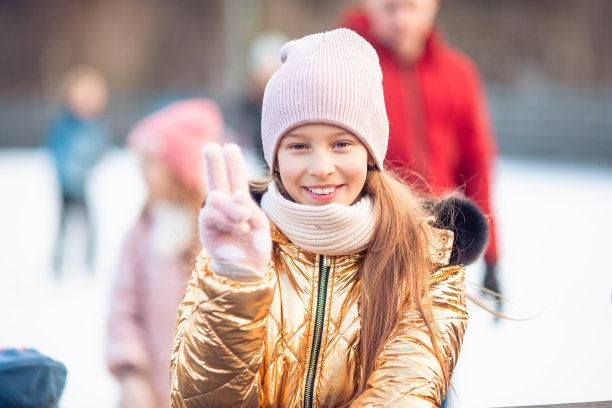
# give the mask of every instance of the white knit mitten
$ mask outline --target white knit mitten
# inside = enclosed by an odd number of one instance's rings
[[[262,279],[266,273],[271,254],[271,238],[268,218],[250,196],[243,157],[239,147],[235,144],[229,144],[222,147],[215,143],[206,144],[203,150],[208,192],[207,199],[198,217],[200,240],[213,259],[211,266],[215,273],[238,281],[254,281]]]

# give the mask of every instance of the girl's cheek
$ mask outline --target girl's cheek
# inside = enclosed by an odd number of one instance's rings
[[[367,167],[368,165],[367,160],[367,156],[362,158],[361,157],[352,159],[345,164],[344,169],[346,174],[354,175],[358,175],[367,172]]]
[[[301,167],[303,167],[303,164],[299,157],[292,156],[286,155],[288,156],[283,157],[283,160],[279,160],[278,168],[281,175],[281,177],[290,177],[299,173]]]

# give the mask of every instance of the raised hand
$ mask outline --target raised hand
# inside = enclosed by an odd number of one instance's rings
[[[229,144],[222,147],[215,143],[208,143],[203,150],[208,194],[205,204],[201,210],[198,219],[200,240],[213,259],[212,269],[218,274],[235,280],[252,281],[262,279],[265,275],[271,255],[271,242],[269,221],[264,213],[252,199],[249,193],[244,161],[239,147],[235,144]]]

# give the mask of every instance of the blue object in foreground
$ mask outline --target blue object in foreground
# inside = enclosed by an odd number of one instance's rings
[[[33,349],[6,349],[0,351],[0,407],[39,408],[56,407],[58,403],[65,386],[67,371],[65,365],[48,357]]]

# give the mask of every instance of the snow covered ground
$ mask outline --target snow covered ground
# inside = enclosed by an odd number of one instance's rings
[[[612,225],[612,169],[556,165],[504,159],[498,165],[495,193],[502,257],[500,268],[502,284],[507,300],[504,313],[520,321],[498,320],[476,306],[470,306],[470,324],[454,379],[453,407],[471,408],[607,400],[612,400],[612,387],[609,369],[612,365],[612,268],[609,261]],[[113,407],[118,397],[117,386],[106,370],[104,360],[105,317],[108,304],[108,293],[123,234],[136,217],[145,194],[133,157],[122,150],[113,151],[97,167],[92,179],[90,195],[94,204],[99,231],[97,264],[91,273],[82,268],[85,231],[75,222],[69,230],[69,254],[62,279],[54,278],[52,271],[53,248],[58,224],[58,197],[50,160],[43,151],[35,149],[0,150],[0,347],[32,347],[67,365],[68,379],[60,406],[64,408]],[[478,264],[468,269],[469,291],[477,294],[476,284],[481,282],[482,265]]]

